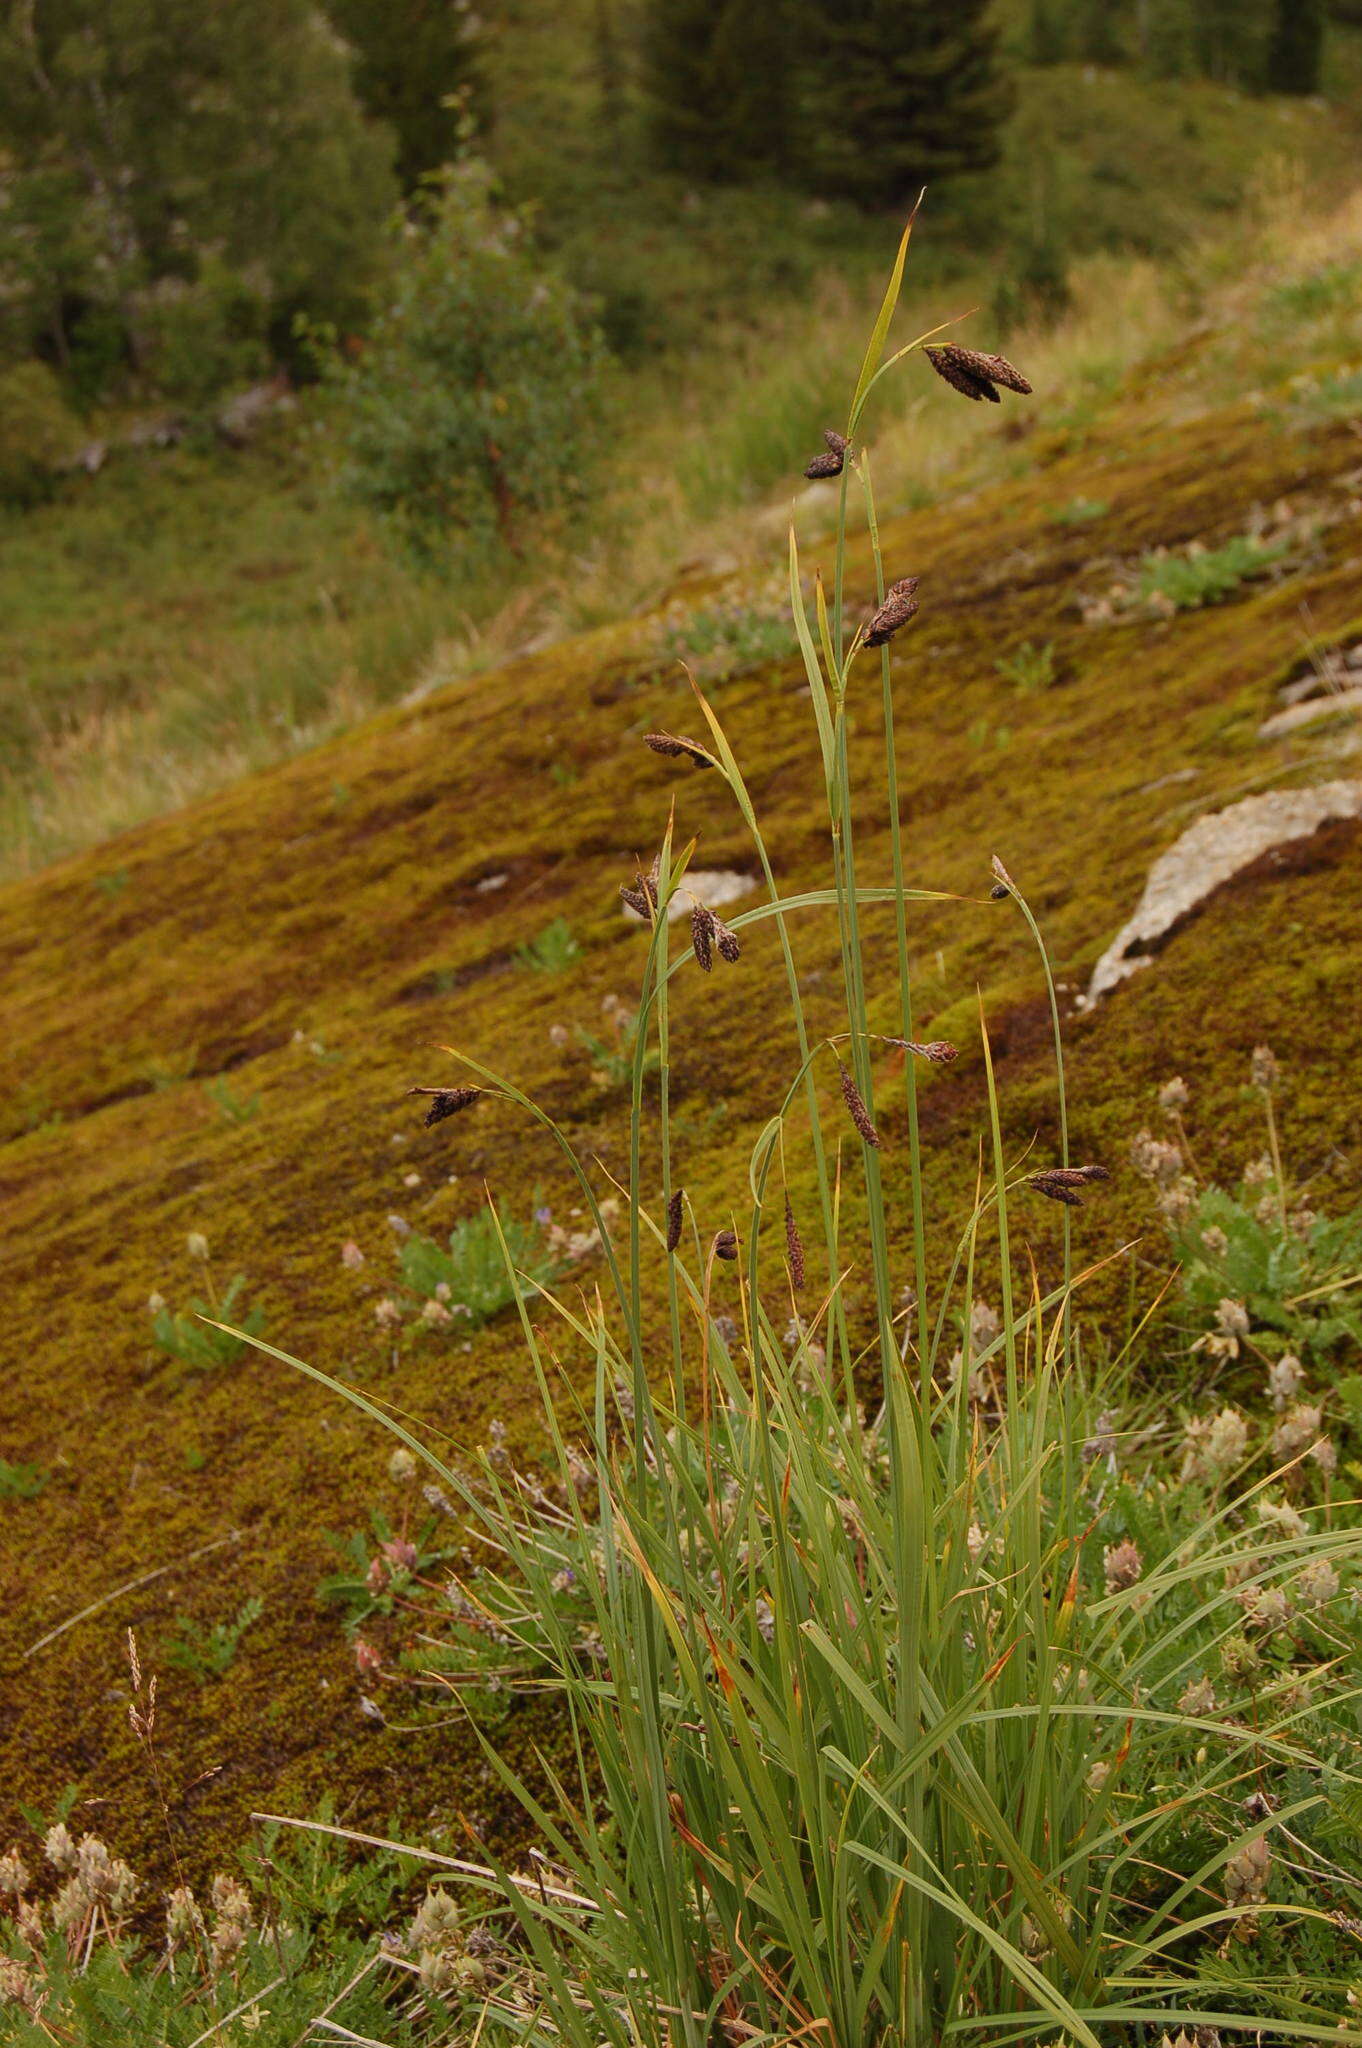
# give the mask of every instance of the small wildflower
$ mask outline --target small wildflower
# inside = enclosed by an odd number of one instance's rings
[[[1289,1627],[1294,1611],[1290,1597],[1282,1586],[1247,1586],[1237,1595],[1245,1609],[1248,1625],[1261,1629],[1268,1634],[1280,1633]]]
[[[732,1262],[738,1258],[739,1248],[736,1233],[730,1229],[723,1229],[715,1235],[712,1247],[713,1255],[720,1260]]]
[[[147,1307],[150,1314],[154,1317],[160,1315],[167,1306],[165,1297],[158,1291],[153,1291],[148,1298]]]
[[[361,1270],[365,1264],[365,1254],[355,1241],[349,1240],[343,1246],[341,1252],[341,1263],[345,1269],[352,1272]]]
[[[76,1847],[64,1822],[58,1821],[49,1828],[44,1839],[44,1857],[58,1871],[72,1870],[75,1866],[77,1855]]]
[[[381,1674],[382,1660],[379,1650],[365,1638],[357,1636],[354,1641],[354,1654],[357,1673],[361,1680],[370,1682]]]
[[[410,1573],[416,1570],[420,1561],[420,1554],[416,1546],[406,1538],[396,1537],[384,1541],[381,1546],[383,1556],[395,1570],[402,1570]]]
[[[685,737],[663,732],[656,732],[643,735],[644,744],[657,754],[666,758],[684,758],[701,768],[710,768],[716,765],[712,756],[696,742]]]
[[[399,1445],[391,1454],[387,1468],[389,1480],[396,1485],[404,1485],[412,1483],[416,1478],[418,1470],[418,1463],[412,1452],[405,1445]]]
[[[451,1087],[413,1087],[408,1089],[407,1094],[431,1098],[422,1122],[428,1128],[468,1108],[483,1091],[479,1088],[468,1084]]]
[[[209,1246],[205,1235],[198,1231],[193,1231],[188,1234],[187,1241],[188,1255],[195,1260],[207,1262],[209,1256]]]
[[[1204,1254],[1211,1260],[1222,1260],[1230,1248],[1227,1235],[1219,1225],[1211,1224],[1202,1232],[1201,1247]]]
[[[1185,1081],[1178,1075],[1161,1084],[1158,1090],[1158,1105],[1167,1117],[1176,1117],[1190,1102],[1190,1091]]]
[[[1270,1157],[1262,1154],[1260,1157],[1247,1163],[1243,1171],[1242,1180],[1246,1189],[1267,1186],[1275,1181],[1275,1167]]]
[[[1327,1480],[1331,1480],[1337,1470],[1338,1454],[1332,1439],[1326,1436],[1318,1439],[1311,1449],[1309,1456]]]
[[[683,1189],[676,1188],[669,1199],[667,1210],[666,1250],[670,1253],[674,1253],[680,1245],[683,1225]]]
[[[919,607],[915,596],[919,580],[915,577],[906,577],[890,585],[885,598],[868,621],[863,634],[863,644],[868,648],[874,648],[888,643],[915,615]]]
[[[877,1149],[881,1149],[881,1140],[870,1114],[851,1073],[839,1058],[837,1062],[842,1093],[852,1122],[858,1133],[866,1143]]]
[[[206,1932],[202,1913],[189,1886],[183,1885],[174,1888],[167,1896],[165,1918],[167,1952],[174,1953],[201,1940]]]
[[[558,1050],[564,1049],[569,1045],[571,1036],[566,1026],[561,1023],[555,1023],[549,1027],[548,1036],[551,1044]]]
[[[1285,1353],[1268,1368],[1267,1389],[1275,1411],[1280,1413],[1292,1402],[1307,1378],[1299,1357],[1291,1353]]]
[[[1201,1480],[1216,1486],[1244,1460],[1248,1445],[1248,1426],[1243,1416],[1231,1407],[1226,1407],[1214,1418],[1194,1418],[1186,1424],[1183,1462],[1180,1476],[1183,1481]]]
[[[966,1534],[966,1547],[972,1563],[977,1564],[980,1557],[988,1546],[988,1539],[977,1521],[970,1524]]]
[[[392,1297],[384,1297],[374,1307],[374,1318],[381,1328],[393,1328],[400,1325],[402,1318],[401,1310],[397,1302]]]
[[[1285,1539],[1299,1540],[1309,1534],[1309,1526],[1304,1517],[1289,1504],[1260,1499],[1257,1508],[1258,1519],[1270,1533]]]
[[[411,1226],[401,1214],[391,1211],[386,1218],[387,1225],[400,1240],[411,1234]]]
[[[1217,1702],[1214,1687],[1209,1679],[1203,1676],[1188,1684],[1177,1702],[1179,1711],[1189,1716],[1204,1717],[1216,1711]]]
[[[1114,1411],[1102,1410],[1096,1418],[1094,1435],[1085,1440],[1082,1447],[1082,1457],[1085,1464],[1090,1464],[1104,1458],[1112,1461],[1113,1467],[1118,1446],[1118,1440],[1115,1430],[1118,1417]]]
[[[1277,1083],[1280,1071],[1276,1056],[1268,1045],[1259,1045],[1253,1049],[1250,1065],[1251,1082],[1254,1086],[1265,1092],[1270,1091]]]
[[[1248,1336],[1250,1328],[1250,1319],[1244,1303],[1232,1298],[1222,1298],[1217,1305],[1216,1318],[1219,1328],[1226,1336],[1237,1339]]]
[[[1291,1233],[1301,1242],[1308,1242],[1313,1232],[1317,1219],[1316,1212],[1304,1207],[1298,1207],[1290,1214],[1288,1222]]]
[[[691,932],[693,953],[698,965],[707,974],[712,971],[713,959],[713,944],[715,933],[715,918],[708,906],[697,899],[691,913]]]
[[[1098,1760],[1090,1767],[1086,1779],[1087,1786],[1095,1794],[1100,1794],[1104,1790],[1110,1775],[1111,1766],[1107,1762]]]
[[[715,1334],[724,1347],[730,1351],[737,1345],[739,1338],[738,1326],[733,1318],[725,1314],[713,1318],[712,1326]]]
[[[1242,1635],[1227,1637],[1222,1643],[1220,1650],[1220,1662],[1226,1677],[1235,1682],[1242,1682],[1254,1676],[1258,1669],[1261,1661],[1257,1648]]]
[[[26,1891],[29,1883],[29,1874],[17,1849],[12,1849],[0,1858],[0,1897],[12,1897],[16,1899]]]
[[[1341,1584],[1339,1576],[1333,1565],[1326,1559],[1314,1559],[1304,1566],[1294,1579],[1294,1588],[1301,1605],[1310,1610],[1320,1609],[1337,1597]]]
[[[787,1261],[792,1286],[797,1292],[803,1288],[805,1280],[805,1254],[802,1239],[799,1232],[788,1192],[785,1196],[784,1214]]]
[[[413,1170],[403,1176],[403,1187],[409,1190],[414,1190],[422,1184],[422,1177],[419,1171]]]
[[[451,1310],[441,1301],[433,1297],[426,1300],[421,1309],[421,1319],[428,1327],[439,1328],[449,1327],[454,1319]]]
[[[1272,1453],[1281,1462],[1296,1460],[1305,1455],[1319,1435],[1322,1419],[1322,1409],[1315,1405],[1296,1403],[1284,1413],[1273,1434]]]
[[[1033,389],[1022,374],[1002,356],[971,350],[950,343],[924,347],[923,352],[936,373],[961,394],[973,400],[987,400],[995,404],[1000,402],[997,385],[1027,396]]]
[[[1260,1904],[1267,1897],[1267,1881],[1271,1865],[1271,1857],[1265,1837],[1261,1836],[1248,1842],[1225,1865],[1225,1896],[1230,1905]]]
[[[1105,1547],[1103,1555],[1105,1589],[1108,1595],[1131,1588],[1140,1580],[1143,1572],[1143,1560],[1138,1547],[1127,1538],[1118,1545]]]
[[[1131,1143],[1130,1155],[1132,1164],[1139,1175],[1164,1187],[1170,1186],[1182,1172],[1183,1160],[1181,1151],[1175,1144],[1155,1138],[1146,1130],[1142,1130]]]

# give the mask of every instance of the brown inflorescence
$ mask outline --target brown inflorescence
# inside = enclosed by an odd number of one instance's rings
[[[1028,1177],[1027,1184],[1035,1191],[1068,1206],[1082,1206],[1079,1188],[1111,1179],[1109,1170],[1097,1163],[1075,1168],[1056,1167],[1042,1170]]]
[[[718,1259],[731,1262],[737,1260],[739,1247],[736,1233],[731,1229],[723,1229],[716,1234],[712,1245],[713,1255]]]
[[[910,576],[899,580],[889,587],[883,602],[873,614],[866,627],[863,638],[864,645],[871,648],[887,644],[899,630],[911,620],[919,608],[915,595],[919,579]]]
[[[667,1219],[666,1248],[669,1254],[676,1252],[681,1240],[683,1216],[683,1190],[678,1188],[673,1191],[667,1206]]]
[[[657,754],[669,758],[685,758],[702,768],[709,768],[716,765],[712,756],[696,742],[686,737],[659,731],[643,735],[644,744]]]
[[[970,399],[1000,403],[998,385],[1022,394],[1030,394],[1033,388],[1017,369],[1002,356],[966,349],[954,344],[942,344],[925,348],[924,353],[936,373],[955,389]]]
[[[716,945],[722,959],[729,964],[736,964],[740,956],[740,943],[737,936],[715,913],[710,912]]]
[[[788,1266],[793,1287],[797,1290],[802,1289],[805,1279],[805,1256],[803,1243],[796,1221],[788,1192],[785,1197],[785,1211],[784,1216]]]
[[[919,1042],[891,1036],[884,1042],[913,1054],[932,1064],[943,1065],[953,1063],[958,1056],[958,1048],[951,1042],[943,1040]]]
[[[839,1057],[838,1064],[842,1092],[853,1124],[864,1141],[876,1149],[881,1149],[881,1141],[877,1130],[851,1073]]]
[[[806,466],[803,473],[807,479],[815,481],[834,478],[841,474],[844,464],[844,460],[841,454],[831,451],[814,456]]]
[[[715,930],[715,919],[707,905],[697,900],[694,904],[691,915],[691,932],[693,953],[698,965],[707,974],[712,971]]]
[[[407,1094],[431,1098],[423,1122],[424,1126],[430,1127],[470,1106],[483,1091],[475,1086],[462,1085],[453,1087],[411,1087]]]

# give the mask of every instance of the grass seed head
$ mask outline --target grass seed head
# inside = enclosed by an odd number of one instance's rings
[[[715,930],[715,918],[707,905],[697,900],[691,912],[691,927],[692,947],[697,964],[707,974],[712,971]]]
[[[431,1127],[469,1107],[483,1091],[476,1086],[462,1085],[442,1088],[412,1087],[407,1091],[409,1095],[430,1097],[430,1102],[423,1120],[424,1127]]]
[[[737,935],[712,911],[711,916],[716,944],[720,955],[725,962],[731,965],[736,963],[740,956],[741,948]]]
[[[931,1064],[944,1065],[954,1062],[958,1056],[958,1048],[951,1042],[943,1040],[920,1042],[892,1037],[885,1042],[913,1054]]]
[[[881,1140],[865,1103],[849,1070],[839,1058],[838,1063],[840,1083],[843,1095],[852,1123],[864,1141],[876,1149],[881,1149]]]
[[[668,1203],[667,1214],[666,1249],[670,1255],[678,1249],[681,1240],[683,1219],[683,1190],[678,1188],[673,1191]]]
[[[841,475],[844,465],[844,456],[840,453],[832,450],[814,456],[802,472],[806,478],[813,481],[831,479]]]
[[[724,1261],[732,1262],[737,1260],[739,1249],[737,1235],[731,1228],[718,1231],[714,1238],[712,1248],[714,1257]]]
[[[657,754],[667,758],[681,758],[689,760],[699,768],[710,768],[716,765],[711,755],[696,742],[686,737],[663,732],[656,732],[643,735],[644,744]]]
[[[784,1216],[788,1265],[792,1284],[797,1291],[803,1288],[805,1280],[805,1256],[803,1244],[794,1215],[791,1202],[787,1191],[785,1198]]]
[[[918,586],[918,578],[907,576],[891,586],[883,602],[871,616],[863,636],[863,644],[870,649],[888,643],[914,616],[918,609],[915,593]]]
[[[1000,403],[997,385],[1027,396],[1033,388],[1022,374],[1003,356],[966,349],[950,343],[926,347],[924,353],[935,372],[953,388],[972,400]]]

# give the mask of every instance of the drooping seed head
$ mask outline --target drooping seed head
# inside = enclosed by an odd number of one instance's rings
[[[823,437],[828,450],[845,458],[852,452],[849,440],[834,429],[824,428]]]
[[[657,754],[669,758],[685,758],[700,768],[713,768],[716,764],[713,757],[698,743],[686,737],[663,732],[656,732],[643,735],[644,744]]]
[[[890,1036],[885,1042],[913,1054],[931,1064],[944,1065],[954,1062],[958,1055],[958,1048],[951,1042],[942,1040],[918,1042]]]
[[[840,453],[832,450],[814,456],[806,466],[803,473],[806,478],[813,481],[835,478],[841,474],[844,466],[844,456]]]
[[[410,1095],[430,1097],[429,1106],[423,1119],[423,1126],[430,1127],[470,1106],[484,1090],[476,1086],[463,1085],[443,1088],[413,1087],[406,1092]]]
[[[642,890],[626,885],[620,885],[619,893],[625,905],[646,923],[650,918],[651,906],[648,898]]]
[[[683,1220],[683,1190],[678,1188],[673,1191],[668,1203],[667,1216],[666,1249],[669,1254],[674,1253],[678,1248],[681,1240]]]
[[[881,1140],[870,1114],[851,1073],[839,1058],[838,1063],[840,1083],[843,1095],[852,1123],[864,1141],[876,1149],[881,1149]]]
[[[711,912],[715,941],[720,955],[727,964],[736,964],[740,956],[741,949],[738,937],[715,913]]]
[[[883,602],[870,618],[863,635],[863,644],[871,649],[886,644],[913,618],[918,609],[915,593],[918,586],[918,578],[906,577],[892,585]]]
[[[1030,394],[1033,388],[1017,369],[1003,356],[965,349],[955,344],[940,344],[923,348],[928,362],[941,378],[969,399],[1000,403],[997,385],[1022,394]]]
[[[731,1262],[737,1260],[739,1249],[737,1235],[732,1229],[723,1229],[716,1234],[712,1246],[713,1255],[720,1260]]]
[[[1078,1190],[1084,1186],[1111,1179],[1109,1170],[1096,1163],[1075,1167],[1056,1167],[1042,1170],[1028,1177],[1028,1185],[1042,1195],[1070,1206],[1081,1206],[1081,1199]]]

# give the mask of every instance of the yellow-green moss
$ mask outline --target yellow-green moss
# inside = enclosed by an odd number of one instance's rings
[[[423,1133],[402,1091],[451,1073],[437,1045],[454,1042],[505,1067],[613,1171],[625,1168],[623,1108],[548,1038],[551,1023],[594,1025],[604,996],[634,989],[640,938],[618,916],[617,884],[658,841],[671,794],[705,865],[753,864],[719,780],[658,761],[637,735],[695,725],[684,678],[654,677],[643,625],[593,634],[405,711],[0,895],[0,969],[5,986],[1,1432],[7,1455],[49,1466],[54,1482],[35,1502],[0,1505],[0,1777],[9,1799],[47,1805],[68,1779],[102,1800],[100,1832],[145,1868],[167,1859],[163,1822],[126,1719],[123,1630],[135,1626],[148,1652],[179,1611],[213,1619],[258,1592],[267,1611],[220,1685],[164,1677],[159,1732],[177,1850],[195,1869],[223,1852],[252,1806],[299,1810],[328,1789],[357,1824],[462,1807],[507,1827],[459,1725],[411,1737],[366,1723],[340,1627],[315,1605],[327,1527],[349,1531],[387,1498],[386,1447],[345,1408],[257,1355],[207,1378],[186,1378],[150,1344],[146,1295],[195,1291],[184,1234],[205,1231],[221,1276],[241,1269],[276,1342],[391,1397],[457,1442],[476,1443],[493,1412],[528,1440],[534,1401],[512,1325],[481,1331],[468,1351],[433,1337],[393,1370],[371,1315],[391,1272],[390,1210],[423,1228],[475,1208],[485,1179],[522,1211],[535,1189],[562,1211],[572,1191],[539,1136],[498,1103]],[[1266,433],[1248,409],[1167,428],[1148,380],[1069,456],[1033,436],[1034,468],[1008,485],[886,528],[889,568],[922,575],[923,617],[894,653],[910,878],[969,899],[911,915],[922,1029],[960,1033],[960,1064],[923,1088],[930,1221],[939,1238],[972,1183],[983,1073],[968,1037],[976,983],[985,990],[1011,1137],[1052,1145],[1056,1109],[1037,963],[1012,906],[987,901],[989,855],[1000,853],[1038,908],[1061,980],[1076,988],[1138,895],[1149,862],[1195,814],[1282,769],[1253,736],[1298,641],[1305,594],[1318,641],[1356,614],[1356,580],[1344,528],[1332,527],[1310,572],[1177,620],[1083,627],[1072,600],[1143,548],[1240,531],[1253,504],[1336,493],[1357,452],[1348,432]],[[1294,1155],[1312,1163],[1362,1140],[1356,1085],[1362,926],[1357,837],[1335,832],[1303,860],[1248,876],[1173,937],[1156,964],[1071,1028],[1075,1148],[1119,1168],[1159,1078],[1180,1070],[1196,1088],[1209,1165],[1231,1167],[1257,1139],[1241,1086],[1249,1047],[1270,1039],[1286,1062],[1285,1115]],[[677,977],[673,1023],[679,1178],[717,1228],[744,1199],[746,1156],[793,1063],[772,935],[763,927],[732,974]],[[810,710],[794,660],[715,692],[788,887],[825,881]],[[863,881],[888,877],[877,685],[869,670],[853,745]],[[1076,1224],[1082,1256],[1097,1258],[1148,1229],[1142,1188],[1120,1173]],[[836,1019],[832,922],[811,916],[797,943],[813,1024]],[[552,978],[515,970],[511,950],[560,914],[584,942],[583,960]],[[1060,686],[1015,695],[993,665],[1026,638],[1055,641]],[[886,1059],[879,1092],[888,1190],[906,1215],[901,1095]],[[24,1661],[25,1646],[103,1594],[164,1564],[172,1568]],[[893,1030],[891,926],[867,916],[870,981]],[[260,1113],[229,1126],[199,1083],[226,1071]],[[1079,495],[1111,508],[1076,531],[1047,515]],[[1128,1281],[1113,1273],[1094,1290],[1094,1309],[1118,1317]],[[1024,1219],[1042,1258],[1059,1235],[1049,1210]],[[353,1236],[369,1256],[362,1275],[341,1268],[340,1245]],[[157,1092],[148,1065],[188,1068],[195,1077]],[[187,1554],[234,1528],[242,1539],[191,1565]],[[507,1740],[545,1731],[522,1715]],[[792,1146],[797,1200],[808,1180]]]

